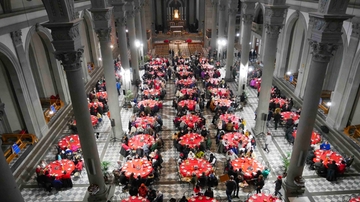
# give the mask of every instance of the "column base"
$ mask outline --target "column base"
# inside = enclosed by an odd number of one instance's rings
[[[110,190],[108,186],[105,186],[105,189],[103,193],[98,193],[94,195],[92,195],[88,194],[88,202],[104,202],[108,200],[108,198]]]
[[[287,178],[284,183],[284,184],[283,188],[284,186],[285,196],[288,197],[294,197],[304,194],[305,190],[305,186],[302,184],[295,184],[295,182],[291,183],[287,183]]]
[[[227,82],[234,82],[236,80],[233,78],[225,78],[223,79]]]

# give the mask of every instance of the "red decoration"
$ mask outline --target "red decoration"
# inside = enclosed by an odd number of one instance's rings
[[[193,41],[191,39],[187,39],[186,41],[187,43],[191,43]]]
[[[169,43],[169,40],[166,39],[165,41],[164,39],[164,43]]]

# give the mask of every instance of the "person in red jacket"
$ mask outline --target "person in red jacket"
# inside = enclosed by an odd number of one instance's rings
[[[341,163],[338,167],[338,174],[342,175],[343,174],[344,174],[346,168],[346,164],[345,161],[341,161]]]
[[[138,190],[139,197],[140,196],[146,198],[146,197],[148,193],[148,188],[144,185],[146,184],[142,183]]]

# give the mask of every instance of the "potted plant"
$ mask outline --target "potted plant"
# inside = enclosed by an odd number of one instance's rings
[[[108,161],[104,161],[101,163],[101,167],[104,172],[106,172],[108,170],[109,166],[111,163]]]
[[[284,168],[283,177],[286,177],[287,175],[287,170],[290,164],[290,162],[291,152],[287,152],[286,156],[284,157],[282,157],[283,164]]]
[[[124,106],[130,108],[131,108],[131,104],[130,103],[131,101],[134,97],[134,95],[131,90],[128,90],[125,95],[125,97],[124,95],[125,101]]]

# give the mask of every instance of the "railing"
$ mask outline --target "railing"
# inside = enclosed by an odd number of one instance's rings
[[[262,35],[263,28],[263,24],[258,24],[254,22],[252,22],[252,31],[260,35]]]

